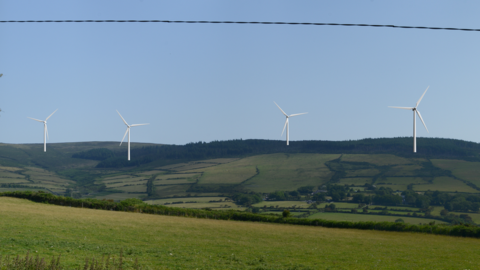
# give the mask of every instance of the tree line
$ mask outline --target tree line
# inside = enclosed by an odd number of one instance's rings
[[[168,164],[172,162],[180,162],[216,158],[239,157],[263,154],[282,153],[317,153],[330,154],[334,153],[357,154],[393,154],[406,157],[412,157],[412,137],[402,137],[400,138],[386,138],[340,141],[292,141],[287,148],[284,141],[255,139],[249,140],[235,140],[189,143],[185,145],[163,145],[132,148],[130,153],[136,158],[130,161],[125,160],[126,150],[112,151],[108,149],[94,149],[74,154],[73,157],[86,159],[101,160],[97,168],[117,168],[142,165],[154,162],[161,164]],[[417,142],[421,146],[421,150],[414,157],[443,158],[461,159],[473,161],[480,161],[480,144],[460,140],[436,138],[417,138]]]

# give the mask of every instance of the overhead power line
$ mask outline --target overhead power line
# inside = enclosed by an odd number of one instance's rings
[[[255,24],[278,25],[289,25],[312,26],[332,26],[377,27],[411,29],[436,30],[466,31],[480,31],[480,29],[464,28],[439,27],[417,26],[386,25],[378,24],[354,24],[332,23],[323,23],[301,22],[267,22],[245,21],[186,21],[154,20],[9,20],[7,21],[0,21],[0,23],[176,23],[199,24]]]

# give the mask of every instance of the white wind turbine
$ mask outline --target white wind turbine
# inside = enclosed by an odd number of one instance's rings
[[[280,110],[286,117],[286,121],[283,129],[282,132],[281,136],[282,136],[284,131],[285,131],[285,127],[287,129],[286,136],[286,145],[289,145],[289,117],[297,116],[299,115],[306,114],[308,113],[303,113],[288,115],[281,109],[279,105],[274,102],[276,105]]]
[[[427,131],[428,132],[429,132],[423,119],[420,113],[417,109],[422,99],[427,91],[429,87],[427,87],[427,88],[423,94],[417,102],[415,107],[400,107],[388,106],[391,108],[395,108],[408,110],[412,110],[413,112],[413,152],[416,153],[416,115],[417,113],[424,126]]]
[[[42,122],[44,125],[44,152],[46,152],[46,139],[48,136],[47,121],[58,109],[56,110],[44,120],[44,121],[28,117],[27,118],[40,122]]]
[[[136,126],[148,125],[150,123],[142,124],[138,124],[128,125],[128,124],[117,110],[117,112],[127,127],[127,129],[124,136],[121,141],[120,146],[122,145],[124,139],[128,132],[128,160],[130,160],[130,128]]]

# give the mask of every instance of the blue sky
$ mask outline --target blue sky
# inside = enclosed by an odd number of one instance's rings
[[[412,112],[391,109],[386,106],[414,106],[426,88],[430,87],[419,108],[430,132],[426,132],[421,123],[417,123],[417,136],[452,138],[480,142],[477,120],[480,96],[479,57],[480,32],[440,31],[355,27],[266,25],[124,23],[110,24],[53,24],[0,24],[0,84],[0,143],[41,143],[43,139],[41,124],[27,118],[43,119],[58,108],[48,123],[50,142],[120,141],[126,128],[115,110],[119,110],[129,124],[151,123],[147,126],[132,128],[132,142],[183,144],[190,142],[235,139],[279,139],[285,119],[273,102],[277,102],[288,114],[309,112],[290,120],[290,140],[342,140],[383,137],[412,136]],[[245,1],[161,1],[155,0],[49,1],[0,0],[0,20],[125,19],[274,21],[356,23],[473,28],[480,28],[478,13],[480,3],[476,1]]]

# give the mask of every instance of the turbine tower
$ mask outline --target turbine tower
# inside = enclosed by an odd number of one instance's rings
[[[279,105],[274,102],[275,104],[286,117],[286,121],[283,129],[282,132],[281,136],[282,136],[284,131],[285,131],[285,127],[287,129],[286,136],[286,144],[288,147],[289,143],[289,117],[297,116],[299,115],[306,114],[308,113],[303,113],[288,115],[281,109]]]
[[[424,126],[427,131],[428,132],[429,132],[423,119],[420,113],[417,109],[422,99],[429,88],[428,86],[427,88],[423,94],[417,102],[415,107],[400,107],[388,106],[391,108],[395,108],[408,110],[412,110],[413,112],[413,152],[416,153],[416,114],[418,115]]]
[[[148,123],[144,124],[138,124],[128,125],[128,124],[117,110],[117,112],[127,127],[127,129],[121,142],[119,146],[121,146],[125,137],[127,134],[128,132],[128,160],[130,160],[130,128],[136,126],[148,125]]]
[[[43,121],[41,120],[36,119],[28,117],[27,118],[40,122],[42,122],[44,125],[44,152],[46,152],[46,139],[48,136],[47,120],[55,113],[58,109],[56,110],[44,120]]]

